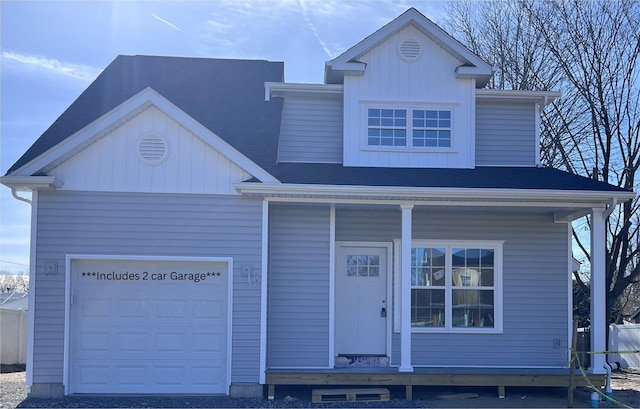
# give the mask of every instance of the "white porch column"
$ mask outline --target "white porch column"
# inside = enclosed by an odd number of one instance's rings
[[[606,343],[606,331],[608,319],[605,315],[606,307],[606,272],[605,265],[606,243],[605,222],[603,214],[604,209],[593,208],[591,215],[591,256],[590,289],[591,300],[590,304],[591,316],[591,325],[590,338],[592,351],[603,351],[607,350]],[[605,362],[605,355],[601,354],[594,354],[591,361],[592,365],[592,372],[598,374],[605,373],[603,366]]]
[[[268,278],[268,254],[269,244],[268,240],[269,236],[269,201],[265,199],[262,204],[261,259],[261,277],[260,275],[261,285],[260,335],[259,364],[259,380],[260,384],[266,384],[267,348],[267,298],[268,290],[267,286]]]
[[[411,361],[411,263],[412,231],[412,213],[413,205],[401,205],[402,215],[401,250],[401,353],[401,364],[399,368],[399,372],[413,372]]]

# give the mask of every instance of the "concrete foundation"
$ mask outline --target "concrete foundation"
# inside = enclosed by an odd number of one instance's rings
[[[263,385],[254,383],[232,383],[230,386],[230,390],[229,395],[232,397],[255,398],[264,398],[264,390]]]
[[[28,397],[33,398],[62,398],[64,395],[64,387],[62,383],[34,383],[29,390]]]

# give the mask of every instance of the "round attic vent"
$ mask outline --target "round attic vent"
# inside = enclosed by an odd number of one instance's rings
[[[399,43],[398,50],[399,54],[402,59],[407,62],[413,62],[419,59],[421,54],[421,47],[419,42],[413,39],[406,39]]]
[[[165,161],[169,153],[169,145],[165,138],[153,134],[142,137],[138,145],[138,154],[144,163],[150,165],[158,165]]]

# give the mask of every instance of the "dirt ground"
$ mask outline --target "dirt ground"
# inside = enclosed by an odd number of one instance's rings
[[[414,387],[414,404],[419,401],[426,408],[567,408],[567,391],[565,387],[551,388],[506,388],[506,397],[500,400],[497,395],[497,388],[473,388],[457,387],[453,388],[435,387]],[[599,408],[610,408],[621,407],[640,408],[640,370],[625,369],[614,373],[612,382],[613,398],[621,404],[600,402]],[[26,400],[25,372],[0,373],[0,409],[14,409],[18,407],[35,407]],[[304,406],[310,407],[311,388],[297,387],[282,387],[277,390],[276,399],[282,402],[290,401],[282,406],[288,407]],[[591,391],[585,388],[577,388],[574,398],[574,408],[591,408],[590,396]],[[402,407],[403,388],[390,387],[392,400],[387,407]],[[366,404],[357,404],[358,407],[366,407]],[[444,395],[451,399],[440,399]],[[476,396],[463,399],[464,396]],[[324,407],[321,403],[317,407]],[[47,407],[39,405],[36,407]]]

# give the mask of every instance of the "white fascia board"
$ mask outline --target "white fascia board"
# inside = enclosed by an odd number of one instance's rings
[[[296,83],[270,82],[265,82],[265,94],[267,102],[272,97],[303,96],[331,96],[342,97],[344,92],[344,86],[341,84],[318,84]]]
[[[35,190],[56,190],[64,185],[53,176],[16,176],[10,175],[6,176],[0,177],[0,183],[17,191],[22,191],[27,192]]]
[[[361,186],[339,185],[273,184],[249,182],[242,182],[234,185],[237,191],[242,194],[292,198],[323,199],[340,199],[377,201],[396,200],[405,200],[417,202],[469,201],[470,205],[516,202],[529,206],[543,206],[563,204],[568,204],[578,207],[604,207],[615,197],[620,203],[634,198],[636,193],[630,192],[572,191],[560,190],[516,189],[505,189],[412,187]]]
[[[536,103],[540,103],[543,107],[551,103],[555,99],[561,96],[561,93],[556,91],[539,91],[517,90],[506,90],[484,89],[476,89],[476,100],[497,101],[495,102],[506,101],[516,101]]]
[[[28,176],[46,169],[50,169],[86,147],[147,108],[151,106],[155,106],[210,145],[228,159],[244,169],[258,179],[266,183],[278,183],[277,179],[264,170],[221,138],[150,87],[148,87],[138,93],[37,157],[12,173],[17,176]]]

